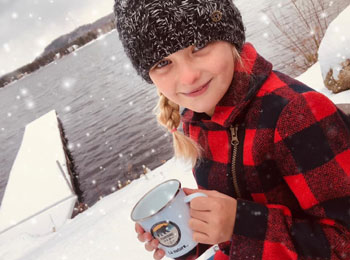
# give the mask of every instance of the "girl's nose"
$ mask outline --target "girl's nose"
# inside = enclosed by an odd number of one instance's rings
[[[190,60],[186,59],[184,59],[181,63],[179,67],[178,76],[181,85],[192,85],[196,83],[196,82],[200,77],[200,71]]]

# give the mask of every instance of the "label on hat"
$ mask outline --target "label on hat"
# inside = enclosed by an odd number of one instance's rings
[[[178,244],[180,240],[181,236],[181,233],[179,228],[175,223],[168,221],[163,221],[157,223],[152,226],[151,231],[152,236],[159,240],[160,244],[166,247],[172,247]]]

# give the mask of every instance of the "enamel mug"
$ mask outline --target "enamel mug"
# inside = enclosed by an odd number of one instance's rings
[[[201,196],[206,197],[208,196],[200,192],[186,196],[181,188],[181,184],[178,180],[172,179],[158,185],[145,194],[136,204],[131,213],[131,219],[134,221],[139,223],[144,229],[146,231],[151,233],[153,237],[159,240],[159,248],[163,249],[168,257],[172,258],[176,258],[186,254],[194,248],[197,244],[192,238],[193,233],[188,224],[190,217],[189,203],[193,198]]]

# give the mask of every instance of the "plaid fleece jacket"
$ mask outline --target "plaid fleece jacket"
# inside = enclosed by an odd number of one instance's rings
[[[328,98],[297,81],[281,73],[272,70],[272,65],[260,56],[251,44],[246,43],[241,54],[244,66],[236,65],[233,80],[226,94],[218,104],[212,117],[186,109],[182,113],[183,127],[184,133],[199,143],[204,150],[203,158],[199,160],[193,170],[195,178],[199,188],[218,191],[236,198],[238,203],[236,220],[231,241],[220,245],[223,251],[228,247],[226,252],[231,260],[248,259],[282,259],[350,259],[350,132],[345,123],[345,116]],[[231,142],[231,127],[238,125],[238,149],[234,164],[232,163],[233,146]]]

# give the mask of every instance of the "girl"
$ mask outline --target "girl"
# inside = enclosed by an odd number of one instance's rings
[[[200,191],[209,196],[192,199],[190,227],[193,231],[193,239],[200,245],[182,259],[196,259],[209,245],[220,244],[214,259],[350,259],[350,134],[345,115],[326,97],[282,73],[272,70],[272,65],[257,53],[253,46],[245,41],[245,34],[240,13],[230,0],[115,0],[116,26],[123,46],[135,69],[147,82],[155,85],[160,98],[158,120],[173,134],[175,155],[193,161],[193,172]],[[154,259],[161,259],[165,252],[157,248],[158,242],[136,224],[139,241],[146,242],[146,249],[154,252]],[[199,190],[184,189],[188,195]],[[182,120],[183,133],[177,130]],[[180,107],[185,108],[180,116]]]

